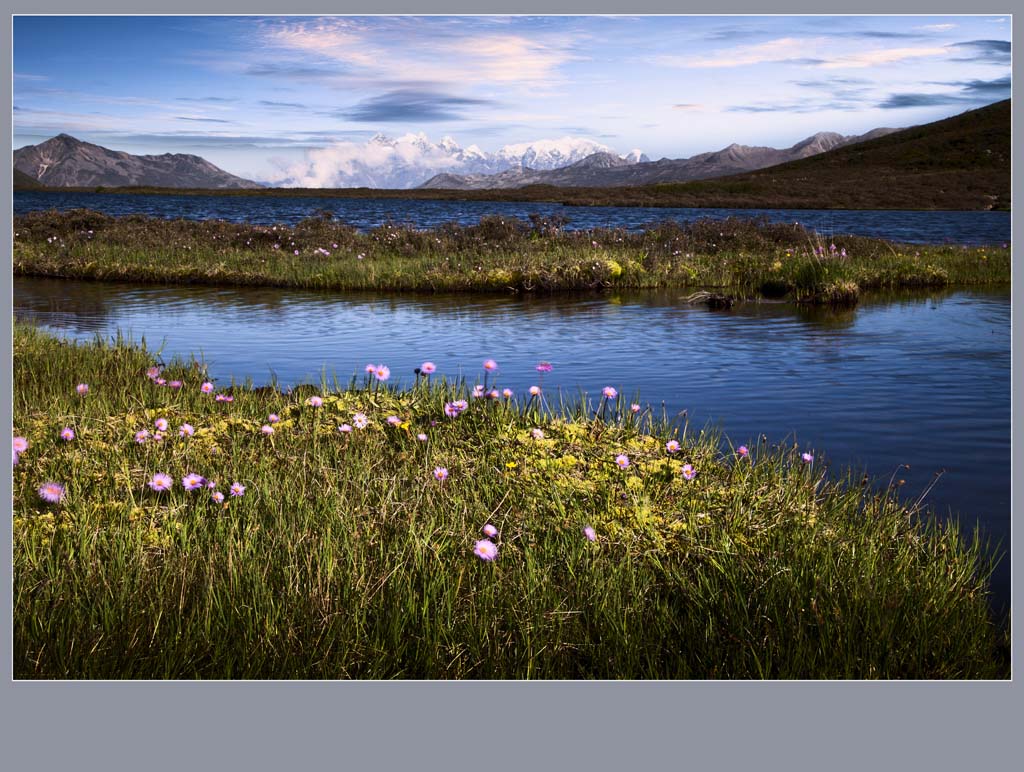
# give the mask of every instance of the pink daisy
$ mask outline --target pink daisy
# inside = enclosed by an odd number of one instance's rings
[[[675,440],[671,440],[666,443],[666,448],[667,452],[672,454],[677,453],[680,449],[680,443]]]
[[[630,462],[628,456],[624,454],[616,455],[615,462],[620,469],[624,470],[630,466]]]
[[[151,436],[149,431],[145,429],[136,432],[134,439],[136,443],[142,444],[148,440]]]
[[[428,437],[425,433],[421,433],[417,435],[417,439],[422,442],[424,442],[428,441]]]
[[[583,529],[583,532],[587,539],[592,542],[596,540],[596,532],[592,527],[588,526]]]
[[[89,391],[89,385],[85,383],[79,383],[76,387],[76,391],[78,395],[82,396],[86,395]]]
[[[422,364],[420,369],[422,373],[429,375],[436,371],[436,366],[433,362],[427,361]]]
[[[186,490],[190,491],[198,489],[204,486],[206,482],[202,476],[193,473],[189,473],[182,478],[182,485]]]
[[[498,368],[498,364],[492,359],[484,360],[483,367],[486,371],[491,372]]]
[[[808,452],[804,452],[801,457],[804,463],[810,463],[814,461],[814,456]]]
[[[353,417],[353,424],[355,428],[362,429],[366,428],[369,424],[369,420],[365,414],[361,413],[356,413]]]
[[[540,363],[535,367],[536,371],[541,372],[551,372],[553,368],[551,363],[545,361]]]
[[[13,451],[19,454],[28,450],[29,444],[26,438],[18,436],[12,438]]]
[[[541,389],[538,385],[534,385],[529,388],[529,394],[535,397],[541,395]]]
[[[387,423],[392,426],[397,426],[401,424],[401,420],[399,417],[392,415],[386,419]]]
[[[385,381],[389,379],[390,375],[390,369],[386,366],[381,364],[376,367],[374,371],[374,375],[377,380],[381,381]]]
[[[216,503],[219,504],[223,503],[225,497],[223,493],[219,491],[214,491],[211,495],[211,500]]]
[[[148,483],[149,487],[153,490],[159,492],[170,490],[173,485],[173,481],[169,474],[161,473],[155,473]]]
[[[69,427],[64,427],[60,433],[60,437],[65,441],[70,441],[75,438],[75,434],[73,430]]]
[[[204,393],[211,393],[215,389],[214,385],[210,382],[205,382],[200,386],[200,390]]]
[[[484,561],[493,561],[498,555],[498,547],[492,542],[486,539],[476,541],[473,552]]]
[[[146,374],[149,379],[154,379],[160,375],[161,369],[159,366],[152,366],[146,369]]]
[[[617,397],[618,393],[616,389],[610,386],[607,386],[602,389],[602,393],[605,398],[610,399],[614,399]]]
[[[746,445],[741,445],[737,450],[737,454],[742,457],[747,457],[749,454],[749,450]]]
[[[535,428],[531,430],[531,436],[535,439],[539,440],[544,439],[544,432],[539,428]]]
[[[685,480],[692,480],[696,476],[696,472],[691,464],[685,464],[682,468],[681,473]]]
[[[343,424],[337,427],[338,432],[343,434],[347,434],[352,431],[352,427],[348,424]]]
[[[229,489],[230,495],[234,497],[239,497],[243,496],[246,490],[245,486],[238,482],[233,482]]]
[[[169,387],[173,389],[179,389],[183,386],[182,381],[179,380],[169,381]]]
[[[280,421],[280,419],[278,415],[273,413],[268,415],[268,422],[272,424]]]
[[[449,474],[447,469],[443,467],[438,467],[433,470],[433,475],[435,479],[441,482],[445,481]]]
[[[154,421],[154,425],[156,429],[162,432],[166,431],[168,428],[168,421],[164,418],[159,418]]]
[[[316,396],[311,396],[306,400],[306,404],[313,407],[321,407],[323,403],[322,397]]]
[[[506,399],[510,399],[513,395],[513,391],[510,389],[506,388],[502,390],[502,396]]]
[[[194,428],[191,424],[185,423],[179,427],[179,436],[184,437],[188,436],[189,437],[193,436],[195,432]]]
[[[270,424],[266,424],[261,426],[261,431],[263,434],[268,436],[274,433],[274,429]]]
[[[65,492],[64,486],[55,482],[47,482],[40,487],[37,491],[40,498],[49,503],[58,503],[64,498]]]
[[[497,528],[491,524],[487,523],[482,529],[482,531],[488,538],[493,538],[497,536],[498,532]]]

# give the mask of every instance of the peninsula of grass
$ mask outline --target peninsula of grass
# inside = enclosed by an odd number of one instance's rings
[[[501,395],[501,370],[480,373],[486,396],[472,397],[473,382],[448,383],[439,372],[396,389],[397,377],[291,390],[211,383],[198,362],[168,362],[122,341],[70,344],[23,326],[14,327],[13,663],[15,678],[344,678],[505,679],[1008,678],[1007,635],[995,625],[988,607],[990,560],[975,538],[897,502],[891,489],[879,490],[825,472],[822,454],[809,448],[762,446],[732,449],[718,437],[632,410],[616,396],[552,411],[541,396]]]
[[[452,224],[426,231],[390,224],[363,233],[325,214],[290,227],[128,216],[116,218],[86,210],[36,212],[14,217],[13,268],[16,275],[161,283],[285,287],[322,290],[374,290],[442,292],[550,293],[582,290],[668,288],[703,290],[739,297],[787,297],[799,302],[853,305],[864,290],[1009,283],[1011,255],[1007,245],[980,247],[909,245],[847,235],[826,241],[799,225],[738,218],[654,225],[639,233],[621,229],[565,230],[560,222],[534,216],[530,222],[493,216],[469,227]]]

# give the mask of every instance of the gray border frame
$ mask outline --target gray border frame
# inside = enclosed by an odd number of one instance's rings
[[[391,768],[409,764],[504,768],[530,761],[536,767],[647,769],[666,762],[679,767],[731,769],[750,764],[796,768],[966,769],[1010,766],[1017,756],[1019,716],[1024,714],[1021,686],[1015,682],[955,683],[517,683],[162,683],[12,682],[10,532],[0,527],[3,558],[0,623],[0,752],[8,769],[48,769],[66,765],[109,768],[196,767],[301,769],[323,764],[343,768]],[[272,0],[99,1],[81,7],[72,0],[5,0],[4,9],[12,14],[151,13],[184,14],[497,13],[574,14],[613,13],[716,14],[974,14],[981,10],[949,0],[866,0],[841,6],[806,0],[778,0],[767,7],[745,0],[701,4],[648,0],[631,4],[618,0],[512,0],[506,3],[436,0],[425,4],[406,0],[306,0],[292,8]],[[0,421],[5,439],[11,425],[11,369],[0,368]],[[10,257],[11,191],[9,175],[4,185],[5,254]],[[2,357],[11,362],[10,312],[3,318]],[[1024,512],[1022,485],[1012,486],[1012,513]],[[1024,457],[1013,455],[1012,480],[1024,480]],[[1019,449],[1020,415],[1012,410],[1012,448]],[[1012,396],[1020,393],[1024,368],[1017,367],[1011,377]],[[1017,355],[1021,318],[1013,313],[1012,353]],[[3,272],[4,297],[12,308],[12,278]],[[1020,572],[1012,572],[1013,607],[1020,596]],[[1012,306],[1022,308],[1021,283],[1013,282]],[[3,474],[0,484],[3,500],[10,501],[11,479]],[[1010,2],[1002,0],[990,12],[1011,17]],[[1021,153],[1013,153],[1014,182],[1021,180]],[[1021,555],[1019,529],[1012,529],[1011,552]],[[10,68],[2,80],[4,100],[11,100]],[[1020,636],[1013,636],[1014,663],[1020,662]],[[12,40],[11,15],[4,14],[6,40]],[[1014,210],[1013,231],[1020,233],[1021,217]]]

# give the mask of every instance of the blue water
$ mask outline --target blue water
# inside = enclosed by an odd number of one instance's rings
[[[275,375],[282,386],[336,375],[344,385],[369,362],[388,364],[395,380],[411,382],[414,368],[427,359],[438,364],[438,375],[479,377],[486,357],[499,361],[498,384],[522,393],[540,380],[534,365],[547,359],[555,368],[543,378],[545,393],[574,399],[584,389],[594,400],[606,384],[672,417],[686,410],[693,431],[713,423],[737,444],[797,442],[834,471],[851,467],[883,483],[895,474],[907,499],[916,499],[940,475],[925,501],[941,516],[952,516],[1010,547],[1010,290],[946,291],[868,298],[855,310],[800,309],[786,303],[744,303],[722,313],[683,303],[678,292],[571,297],[412,296],[318,293],[268,288],[167,287],[15,277],[14,313],[72,338],[108,337],[120,330],[163,350],[163,356],[202,354],[219,383],[249,378],[262,385]],[[1010,563],[1005,556],[993,580],[998,605],[1009,603]]]
[[[704,217],[720,219],[732,216],[765,217],[774,222],[799,222],[828,238],[840,233],[876,237],[907,243],[1001,244],[1010,241],[1010,212],[956,212],[755,209],[618,207],[573,207],[547,203],[378,199],[345,199],[322,197],[281,197],[183,196],[15,191],[12,203],[15,215],[37,210],[87,208],[113,215],[140,214],[165,218],[214,219],[262,224],[293,224],[324,209],[362,231],[390,222],[428,229],[449,222],[472,225],[488,214],[527,220],[531,213],[569,218],[568,229],[613,228],[640,229],[646,225],[667,220],[685,223]]]

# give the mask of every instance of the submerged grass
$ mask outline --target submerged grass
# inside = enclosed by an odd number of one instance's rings
[[[423,378],[403,392],[370,378],[344,389],[304,386],[284,395],[274,388],[216,387],[230,402],[203,391],[203,365],[176,361],[147,378],[154,356],[121,340],[71,345],[19,324],[14,337],[14,434],[29,441],[14,467],[14,672],[25,678],[1006,678],[1010,667],[987,605],[990,565],[976,540],[849,480],[829,480],[793,446],[722,453],[719,437],[632,412],[619,397],[552,413],[537,399],[473,399],[469,383]],[[189,473],[201,475],[226,494],[233,481],[245,485],[244,495],[215,503],[208,488],[186,492],[180,480]],[[484,562],[473,551],[486,523],[496,527],[497,559]],[[36,491],[47,481],[66,486],[61,503],[45,503]],[[158,472],[170,474],[174,488],[158,494],[147,485]],[[456,418],[446,417],[444,406],[461,398],[469,404]],[[155,442],[158,418],[168,422],[165,438]],[[75,432],[73,441],[59,438],[64,426]]]
[[[306,220],[293,227],[163,219],[134,216],[115,218],[85,210],[33,213],[15,217],[13,260],[15,274],[101,280],[290,287],[306,289],[507,292],[552,292],[614,288],[631,289],[672,287],[721,290],[744,296],[790,297],[799,302],[852,304],[863,290],[1010,282],[1010,250],[1006,247],[914,246],[858,237],[839,237],[827,242],[801,226],[738,218],[654,225],[640,233],[617,229],[565,231],[563,221],[533,217],[531,223],[491,216],[472,226],[447,225],[430,231],[389,224],[363,234],[327,215]]]

